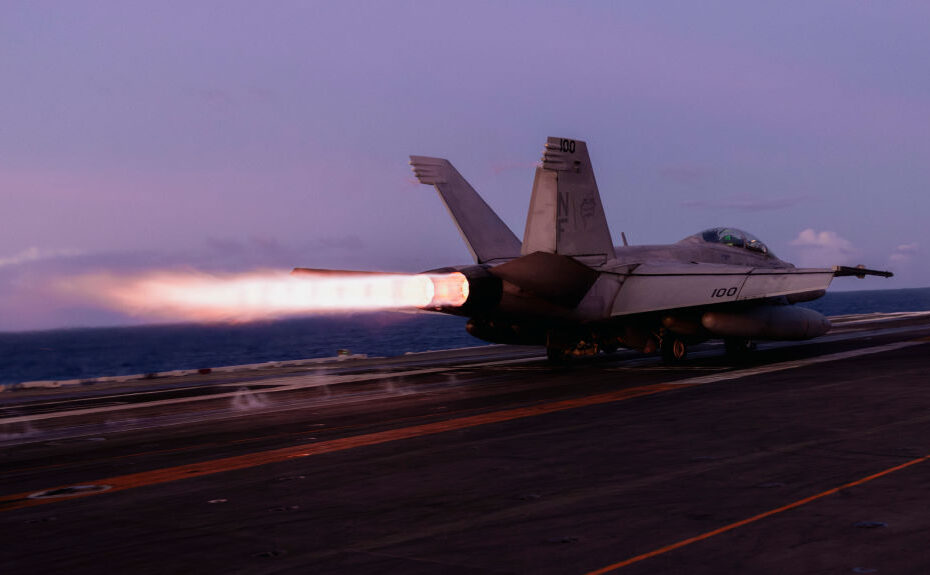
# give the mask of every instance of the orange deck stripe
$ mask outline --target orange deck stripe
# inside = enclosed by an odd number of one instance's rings
[[[587,573],[586,575],[601,575],[630,565],[689,545],[758,521],[776,514],[796,508],[838,492],[844,489],[854,487],[925,461],[930,460],[930,455],[926,455],[896,466],[808,497],[796,501],[788,504],[730,524],[722,527],[627,559]]]
[[[52,499],[28,499],[29,494],[48,489],[57,489],[65,486],[38,489],[31,492],[0,496],[0,511],[8,511],[52,502],[65,501],[140,487],[249,468],[272,463],[390,442],[541,415],[583,407],[614,402],[653,394],[675,389],[686,389],[689,385],[663,384],[654,384],[590,396],[500,411],[326,441],[316,442],[283,448],[130,474],[84,481],[79,484],[111,485],[107,491],[88,492],[68,497]]]

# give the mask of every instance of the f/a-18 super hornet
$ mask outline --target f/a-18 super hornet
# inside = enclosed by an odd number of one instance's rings
[[[876,275],[890,277],[892,273],[859,267],[799,268],[776,257],[759,238],[736,228],[712,228],[667,245],[626,245],[613,245],[585,142],[550,136],[536,172],[522,243],[447,160],[411,155],[411,164],[418,181],[436,187],[474,257],[475,263],[429,271],[430,278],[445,278],[435,286],[447,296],[451,290],[460,298],[439,297],[424,309],[469,317],[466,328],[470,334],[487,342],[545,346],[551,360],[627,347],[647,353],[660,352],[669,362],[685,358],[688,345],[712,339],[723,339],[729,353],[740,353],[757,340],[804,340],[824,334],[832,327],[827,318],[813,310],[793,305],[821,297],[834,277]],[[297,268],[296,273],[319,274],[325,271]]]

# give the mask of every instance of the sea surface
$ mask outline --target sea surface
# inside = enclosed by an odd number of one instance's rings
[[[191,369],[287,360],[336,356],[340,350],[372,356],[396,356],[404,353],[484,345],[465,331],[466,319],[453,316],[381,312],[377,313],[304,318],[261,323],[209,325],[195,324],[78,328],[45,331],[0,333],[0,385],[26,381],[78,379],[115,375],[141,374],[180,369]],[[930,288],[915,289],[830,292],[821,299],[803,304],[828,316],[860,313],[918,311],[930,310]]]

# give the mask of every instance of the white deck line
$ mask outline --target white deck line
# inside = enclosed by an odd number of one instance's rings
[[[919,345],[925,345],[930,342],[924,341],[906,341],[854,350],[799,360],[794,360],[751,368],[720,373],[711,375],[695,377],[667,383],[675,385],[697,385],[741,378],[745,377],[782,371],[822,363],[854,358],[862,356],[891,351]]]

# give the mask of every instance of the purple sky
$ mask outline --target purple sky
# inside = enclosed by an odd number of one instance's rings
[[[930,147],[930,5],[920,2],[635,3],[467,2],[2,2],[0,13],[0,330],[120,323],[126,319],[47,294],[48,278],[86,271],[194,268],[229,271],[300,266],[414,271],[471,260],[434,191],[413,183],[408,154],[448,157],[520,236],[535,168],[547,135],[587,140],[612,232],[636,243],[667,243],[716,224],[741,227],[764,239],[778,255],[799,265],[864,264],[897,272],[893,281],[837,279],[835,289],[928,287]]]

